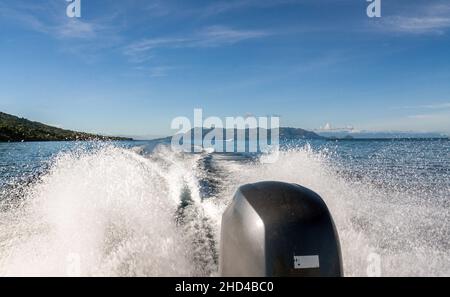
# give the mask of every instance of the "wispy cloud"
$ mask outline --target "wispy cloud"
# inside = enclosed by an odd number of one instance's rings
[[[162,17],[167,15],[170,14],[171,10],[167,5],[166,1],[156,0],[154,0],[145,5],[143,9],[149,14],[153,17]]]
[[[395,109],[429,109],[427,110],[436,109],[446,109],[450,108],[450,102],[444,102],[442,103],[437,103],[429,104],[417,105],[405,106],[394,108]]]
[[[450,126],[450,115],[448,111],[439,111],[441,112],[428,113],[424,113],[409,115],[403,119],[404,121],[412,126],[418,127],[415,129],[423,129],[428,126],[430,131],[436,131],[436,127],[441,127],[442,131],[450,132],[449,128]]]
[[[64,22],[55,28],[55,27],[52,28],[53,32],[51,33],[60,38],[84,38],[89,39],[94,38],[98,36],[100,32],[102,32],[104,28],[98,24],[85,22],[78,19],[71,19]]]
[[[263,1],[259,0],[229,0],[227,1],[215,1],[211,4],[202,10],[202,14],[205,16],[212,16],[242,9],[257,8],[268,8],[281,5],[292,4],[300,2],[299,0],[267,0]]]
[[[122,41],[122,37],[119,32],[122,30],[121,23],[116,21],[118,14],[112,13],[100,18],[87,20],[84,17],[80,18],[68,18],[65,13],[67,2],[56,0],[49,0],[36,3],[17,0],[15,2],[7,4],[0,2],[0,19],[6,20],[18,25],[24,30],[33,31],[50,37],[58,40],[58,49],[77,56],[88,63],[95,61],[99,54],[104,50],[108,48],[113,48]]]
[[[426,4],[416,8],[414,11],[399,15],[389,16],[383,17],[381,24],[383,30],[396,32],[415,34],[427,34],[425,33],[444,34],[450,27],[450,3],[441,3],[431,4],[425,0]]]
[[[266,31],[250,30],[237,30],[230,28],[222,26],[213,26],[207,28],[198,33],[198,38],[194,38],[193,43],[192,41],[191,46],[196,47],[214,47],[224,45],[228,45],[236,43],[242,41],[251,39],[260,38],[269,35],[270,33]]]
[[[152,51],[159,48],[191,48],[216,47],[230,45],[247,40],[259,38],[269,35],[270,33],[266,31],[252,30],[239,30],[221,26],[211,26],[185,37],[153,38],[140,40],[129,45],[124,48],[124,54],[128,56],[132,62],[142,62],[147,60],[153,56]]]
[[[161,17],[169,15],[172,17],[176,16],[181,17],[187,17],[204,18],[213,17],[221,14],[232,13],[240,11],[258,9],[265,9],[292,4],[308,2],[312,3],[316,0],[220,0],[210,1],[205,4],[187,6],[183,6],[185,9],[180,9],[180,3],[176,1],[164,0],[153,0],[149,2],[141,8],[150,14],[154,17]]]
[[[426,119],[432,119],[436,117],[436,115],[434,114],[418,114],[414,115],[409,115],[408,118],[413,119],[423,120]]]
[[[171,67],[165,66],[158,66],[150,69],[150,76],[153,77],[164,77],[168,75],[168,71],[172,68]]]
[[[434,17],[430,16],[426,17],[411,17],[397,16],[388,19],[387,23],[390,29],[394,31],[404,32],[409,33],[417,33],[421,34],[424,33],[434,33],[443,34],[450,26],[450,17]]]
[[[417,130],[421,127],[423,128],[428,127],[430,131],[436,131],[435,127],[450,127],[450,102],[446,102],[442,101],[442,102],[429,103],[425,104],[410,105],[395,107],[391,110],[401,110],[404,115],[398,119],[397,123],[390,123],[396,125],[402,125],[405,127],[412,127]],[[445,129],[448,131],[448,128]]]
[[[107,28],[107,27],[98,23],[84,21],[76,18],[69,18],[64,15],[57,15],[51,12],[54,11],[64,11],[64,6],[59,10],[49,10],[49,14],[45,14],[46,18],[38,16],[41,9],[31,6],[12,6],[0,5],[0,16],[5,19],[9,19],[19,24],[26,29],[49,35],[56,38],[63,39],[75,38],[78,39],[92,39],[102,34]],[[43,7],[51,7],[52,2],[48,2],[47,6],[43,4]]]
[[[147,76],[149,76],[153,78],[164,77],[168,76],[170,71],[176,68],[177,67],[167,66],[155,66],[151,67],[141,66],[137,66],[133,68]]]

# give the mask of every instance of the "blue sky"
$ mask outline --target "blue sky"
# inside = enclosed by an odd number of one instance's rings
[[[405,130],[450,132],[450,2],[445,0],[382,0],[382,18],[367,18],[366,8],[369,3],[364,0],[311,0],[151,1],[81,0],[81,18],[73,19],[66,17],[66,0],[0,0],[0,110],[65,128],[107,134],[153,136],[171,134],[170,121],[177,116],[193,117],[193,108],[203,108],[205,116],[281,115],[281,125],[315,129],[329,123],[335,127],[352,126],[357,129],[378,130]]]

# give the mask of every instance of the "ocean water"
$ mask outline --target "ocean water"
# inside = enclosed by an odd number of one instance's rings
[[[345,276],[365,276],[373,270],[374,254],[379,264],[378,272],[383,276],[450,276],[450,140],[363,140],[329,141],[317,140],[285,142],[276,162],[264,163],[266,155],[217,154],[210,152],[190,154],[171,151],[167,146],[153,142],[82,143],[67,142],[43,143],[0,143],[0,276],[53,275],[126,276],[217,276],[221,216],[238,186],[245,183],[267,180],[275,180],[298,183],[315,191],[325,200],[334,218],[341,242]]]

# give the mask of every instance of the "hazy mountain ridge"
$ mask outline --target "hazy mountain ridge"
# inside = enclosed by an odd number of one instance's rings
[[[305,139],[310,140],[314,139],[331,140],[365,140],[387,139],[385,140],[394,139],[447,139],[450,137],[446,134],[435,132],[425,132],[403,131],[360,131],[356,132],[338,131],[311,131],[299,128],[285,127],[279,127],[279,140],[286,140]],[[200,128],[192,128],[190,131],[192,141],[194,138],[194,134],[196,131],[204,138],[206,134],[207,134],[213,130],[210,128],[203,128],[201,132],[196,129]],[[167,137],[154,139],[154,140],[164,142],[170,142],[173,137],[169,136]],[[227,129],[223,129],[223,139],[218,140],[227,140]],[[249,140],[249,129],[245,129],[245,139]],[[267,137],[270,138],[270,128],[267,132]],[[234,129],[235,136],[234,138],[236,141],[236,135],[237,129]],[[182,137],[187,137],[187,133],[185,133]],[[174,135],[180,136],[181,132]]]
[[[314,132],[306,130],[300,128],[284,127],[279,127],[279,138],[284,140],[295,139],[327,139],[324,137],[319,135]],[[202,128],[202,131],[197,131],[201,128],[192,128],[190,131],[191,135],[191,139],[195,139],[194,138],[195,131],[202,135],[203,139],[207,134],[213,130],[212,128]],[[220,140],[227,140],[227,132],[230,132],[231,129],[223,129],[222,134],[223,132],[223,139],[217,139]],[[161,141],[166,142],[171,140],[173,136],[167,136],[169,137],[154,139],[157,141]],[[254,131],[254,129],[245,129],[245,138],[247,141],[249,138],[249,134],[250,130]],[[234,129],[234,138],[236,141],[236,132],[244,130],[244,129]],[[269,139],[271,135],[271,131],[269,128],[266,132]],[[182,135],[186,138],[188,133],[181,134],[183,133],[176,133],[175,135]]]
[[[315,132],[319,135],[331,139],[393,139],[411,139],[444,138],[448,138],[449,136],[443,133],[433,132],[402,131],[366,131],[361,131],[353,132],[343,131],[325,131]]]

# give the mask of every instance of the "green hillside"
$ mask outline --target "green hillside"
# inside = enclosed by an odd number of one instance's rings
[[[10,142],[25,141],[62,141],[85,140],[132,140],[128,138],[114,137],[110,137],[85,133],[61,129],[40,123],[21,118],[15,116],[0,112],[0,142],[5,142],[12,141]]]

